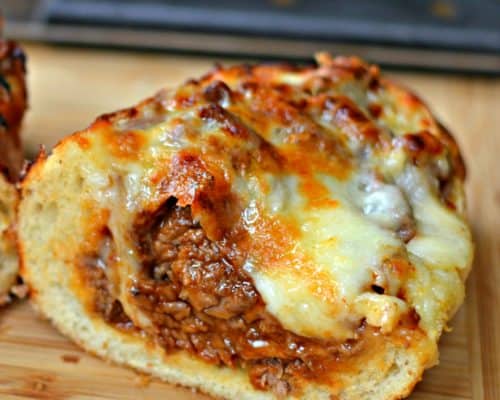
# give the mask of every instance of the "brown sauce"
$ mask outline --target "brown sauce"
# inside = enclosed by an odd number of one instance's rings
[[[106,266],[101,254],[83,257],[80,267],[86,286],[92,289],[92,305],[93,310],[103,317],[106,322],[112,324],[121,329],[128,329],[133,328],[132,322],[125,313],[121,304],[118,300],[114,299],[111,293],[110,284],[105,271]],[[103,242],[106,243],[110,241],[109,232],[105,231],[103,234]]]

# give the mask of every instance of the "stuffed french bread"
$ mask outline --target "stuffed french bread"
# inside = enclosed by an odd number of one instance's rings
[[[25,56],[19,45],[11,41],[5,41],[0,38],[0,305],[4,304],[9,301],[11,288],[16,282],[18,271],[18,261],[14,228],[15,214],[18,201],[18,194],[14,184],[18,179],[23,159],[20,134],[20,127],[23,115],[26,108],[25,63]]]
[[[333,58],[320,53],[317,67],[296,67],[285,65],[247,65],[216,69],[201,78],[162,92],[132,108],[99,117],[90,127],[63,139],[49,155],[41,155],[23,182],[19,222],[22,275],[31,288],[33,303],[65,334],[92,353],[177,384],[190,386],[212,395],[230,399],[395,399],[408,395],[424,370],[438,362],[437,340],[464,297],[464,282],[471,266],[472,248],[470,233],[464,218],[464,165],[455,141],[414,94],[380,75],[379,70],[355,58]]]

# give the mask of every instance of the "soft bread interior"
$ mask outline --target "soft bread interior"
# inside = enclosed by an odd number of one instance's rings
[[[85,297],[75,283],[74,262],[79,253],[81,237],[85,235],[85,220],[92,215],[93,209],[81,207],[81,200],[85,193],[94,190],[93,183],[76,172],[79,165],[87,163],[90,156],[72,141],[66,141],[55,149],[50,157],[35,164],[23,185],[23,200],[19,212],[19,229],[22,264],[22,276],[31,287],[33,300],[43,314],[49,317],[56,327],[87,350],[106,359],[153,375],[171,383],[190,386],[217,397],[249,399],[274,399],[273,393],[258,391],[251,385],[245,370],[211,365],[200,360],[183,351],[167,354],[144,335],[120,332],[107,324],[98,316],[88,311],[85,305]],[[424,369],[435,363],[437,350],[434,342],[422,336],[421,342],[413,342],[409,348],[388,340],[381,348],[372,349],[361,356],[349,371],[332,371],[330,385],[310,383],[296,398],[311,399],[394,399],[406,396],[421,377]]]

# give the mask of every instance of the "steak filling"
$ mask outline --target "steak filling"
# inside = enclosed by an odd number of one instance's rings
[[[270,390],[280,397],[299,392],[306,381],[326,381],[334,369],[342,369],[357,354],[362,354],[364,348],[377,346],[383,341],[377,330],[363,322],[357,332],[358,339],[339,342],[303,337],[286,330],[275,317],[266,311],[266,306],[248,274],[242,268],[245,258],[236,245],[227,240],[213,241],[208,238],[199,223],[193,219],[190,207],[179,207],[173,197],[157,213],[140,216],[134,229],[142,261],[142,269],[129,289],[131,298],[138,310],[151,321],[150,327],[143,329],[169,352],[184,349],[211,364],[245,368],[254,387],[261,390]],[[113,289],[106,274],[106,265],[113,262],[113,241],[109,230],[104,228],[100,254],[85,257],[80,269],[87,287],[93,288],[91,304],[94,312],[100,314],[106,322],[122,330],[139,330],[126,315],[119,301],[112,295]]]
[[[254,286],[252,280],[242,268],[245,258],[234,243],[223,240],[216,242],[209,239],[198,222],[193,219],[190,207],[178,207],[174,198],[170,199],[153,218],[140,218],[148,223],[136,228],[143,260],[143,268],[140,276],[130,290],[140,310],[151,319],[153,327],[151,333],[167,350],[184,349],[213,364],[247,367],[252,384],[258,389],[273,390],[277,395],[285,395],[299,387],[299,380],[317,379],[331,371],[332,364],[357,352],[362,347],[362,341],[339,343],[302,337],[286,330],[266,309],[266,305]],[[359,329],[360,337],[367,328],[364,324]]]

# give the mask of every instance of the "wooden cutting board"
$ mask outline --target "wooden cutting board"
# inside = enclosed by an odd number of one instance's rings
[[[468,78],[457,76],[399,73],[394,77],[414,89],[428,101],[437,114],[454,132],[464,151],[469,171],[468,184],[469,215],[476,243],[476,260],[468,286],[467,300],[451,324],[452,332],[445,334],[441,343],[441,364],[428,372],[410,399],[448,400],[455,399],[500,400],[500,174],[497,160],[500,156],[500,79]],[[190,77],[199,76],[215,63],[214,59],[64,48],[54,48],[26,44],[29,61],[30,110],[25,125],[24,136],[28,153],[33,154],[41,143],[51,146],[62,136],[85,127],[99,114],[130,105],[151,94],[161,87],[175,85]],[[177,388],[148,378],[126,369],[108,364],[83,352],[57,332],[49,323],[38,317],[27,302],[20,302],[0,311],[0,399],[160,399],[201,400],[207,397],[182,388]]]

